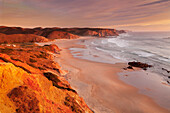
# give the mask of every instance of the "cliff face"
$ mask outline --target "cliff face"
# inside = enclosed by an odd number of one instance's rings
[[[39,46],[29,42],[44,42],[55,39],[74,39],[80,37],[77,35],[84,36],[96,36],[100,37],[113,36],[117,36],[118,34],[116,30],[112,29],[86,28],[43,28],[38,28],[30,29],[18,27],[10,27],[0,26],[0,43],[4,44],[0,44],[0,113],[36,113],[92,113],[92,112],[81,97],[77,93],[70,85],[65,78],[68,72],[67,70],[63,70],[58,63],[53,61],[53,54],[55,53],[56,56],[59,56],[61,49],[56,45],[49,45]],[[10,43],[12,44],[5,44]]]
[[[126,33],[126,31],[124,30],[108,29],[106,28],[46,28],[44,30],[51,30],[53,29],[54,31],[58,30],[56,31],[62,31],[66,32],[80,36],[93,36],[102,37],[113,36],[117,36],[122,33]]]
[[[50,33],[49,34],[47,37],[49,39],[74,39],[79,38],[79,36],[69,33],[61,31],[54,31]]]
[[[61,28],[36,28],[32,29],[17,27],[9,27],[1,26],[0,29],[0,33],[3,33],[0,36],[1,39],[8,38],[8,41],[10,37],[11,40],[17,40],[17,42],[25,41],[20,39],[16,39],[17,36],[21,37],[19,36],[23,35],[23,39],[25,38],[27,39],[24,39],[28,42],[32,41],[33,39],[37,41],[38,42],[42,42],[36,39],[35,38],[35,37],[39,37],[43,38],[41,37],[48,38],[45,40],[52,39],[75,39],[80,37],[78,36],[61,30]],[[29,41],[28,38],[31,38]],[[31,35],[33,36],[28,36]]]
[[[42,28],[40,27],[31,29],[18,27],[9,27],[1,26],[0,29],[0,33],[7,34],[7,35],[16,34],[32,34],[45,37],[45,38],[52,39],[72,39],[79,38],[79,36],[93,36],[102,37],[113,36],[117,36],[121,33],[125,33],[125,31],[123,30],[108,29],[98,28],[56,28],[58,27],[52,28]]]
[[[91,111],[84,102],[82,98],[81,98],[74,92],[70,91],[66,89],[58,88],[53,85],[53,83],[44,76],[37,74],[30,74],[21,69],[21,68],[17,67],[10,63],[0,63],[0,112],[5,113],[15,113],[13,112],[22,113],[29,113],[31,112],[38,113],[83,113],[87,112],[88,113],[92,113]]]
[[[105,30],[99,30],[98,33],[99,38],[100,37],[113,36],[118,36],[120,34],[115,31],[117,30],[113,30],[107,29]]]
[[[67,29],[62,29],[64,30],[71,33],[82,36],[94,36],[101,37],[114,36],[118,36],[119,35],[118,30],[113,29],[109,29],[95,28],[65,28]]]
[[[42,36],[38,36],[33,34],[14,34],[8,35],[0,33],[0,43],[15,43],[30,42],[47,42],[48,40],[48,39]]]
[[[62,70],[58,63],[54,62],[51,53],[59,53],[60,49],[55,45],[46,45],[41,47],[33,44],[19,44],[14,46],[16,47],[6,46],[5,44],[0,46],[0,112],[5,113],[15,113],[13,112],[20,113],[93,113],[88,107],[84,101],[70,85],[63,76],[64,76],[69,72]]]

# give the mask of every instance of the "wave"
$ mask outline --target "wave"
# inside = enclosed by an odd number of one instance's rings
[[[155,55],[153,54],[148,52],[140,51],[134,51],[130,53],[134,53],[138,55],[138,56],[145,57],[150,57]]]
[[[129,45],[128,41],[118,38],[111,38],[113,39],[108,39],[109,44],[110,43],[113,43],[120,47],[125,47],[129,46]]]

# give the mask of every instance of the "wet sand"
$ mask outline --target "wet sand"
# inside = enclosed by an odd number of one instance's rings
[[[75,58],[71,55],[69,48],[77,47],[81,48],[82,47],[83,48],[84,46],[76,44],[77,42],[82,41],[85,39],[80,39],[76,40],[58,40],[55,42],[51,42],[56,44],[62,49],[61,53],[61,57],[55,59],[63,68],[69,70],[69,74],[67,76],[68,80],[73,88],[75,88],[78,92],[80,96],[82,96],[90,108],[96,113],[169,113],[170,111],[166,110],[166,109],[161,107],[157,104],[150,98],[144,95],[138,93],[139,90],[136,88],[127,84],[120,80],[117,74],[118,72],[122,72],[122,68],[126,67],[127,65],[122,63],[112,64],[100,63],[81,59]]]

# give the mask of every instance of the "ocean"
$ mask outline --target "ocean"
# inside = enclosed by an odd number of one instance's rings
[[[132,61],[137,61],[153,65],[153,67],[147,70],[147,71],[159,74],[162,78],[162,79],[168,83],[169,81],[170,83],[170,73],[167,72],[168,69],[170,72],[170,32],[127,32],[129,33],[120,34],[119,36],[115,37],[116,36],[104,38],[95,38],[88,40],[83,40],[81,44],[86,46],[86,48],[71,48],[70,51],[71,49],[73,55],[78,58],[90,60],[98,62],[109,63],[113,64],[118,63],[122,63],[122,62],[126,63]]]
[[[82,40],[79,44],[83,45],[86,47],[84,48],[70,48],[72,55],[77,58],[93,61],[98,62],[113,64],[118,63],[127,63],[131,61],[138,61],[144,63],[146,63],[153,66],[152,68],[148,68],[146,71],[142,70],[136,71],[127,71],[122,69],[122,72],[118,73],[118,75],[119,79],[128,84],[137,88],[139,93],[142,94],[146,95],[150,97],[158,104],[163,107],[170,110],[169,105],[170,107],[170,73],[167,72],[170,71],[170,32],[129,32],[127,33],[121,34],[117,37],[97,38],[92,37],[87,39]]]

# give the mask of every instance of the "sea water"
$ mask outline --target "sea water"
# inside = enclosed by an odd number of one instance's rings
[[[170,32],[130,32],[122,34],[118,36],[109,37],[105,38],[97,38],[83,41],[81,44],[85,44],[86,48],[70,48],[70,49],[75,57],[100,62],[115,64],[115,63],[124,62],[137,61],[153,65],[153,68],[150,68],[149,71],[152,72],[156,73],[162,76],[162,77],[166,82],[170,81],[168,77],[170,76],[170,74],[165,70],[170,70]],[[80,52],[74,54],[75,50],[76,51]]]
[[[154,66],[151,68],[147,69],[147,71],[142,70],[136,71],[130,71],[130,72],[125,70],[119,73],[118,74],[119,78],[126,83],[135,87],[139,89],[139,93],[146,95],[150,97],[157,103],[161,106],[170,110],[169,105],[170,107],[170,82],[170,77],[169,79],[170,75],[166,70],[170,70],[170,32],[127,32],[129,33],[121,34],[116,37],[94,38],[86,40],[81,39],[83,40],[78,44],[81,44],[87,46],[84,48],[70,48],[71,52],[73,56],[81,59],[91,60],[92,61],[112,64],[119,63],[127,63],[131,61],[137,61],[141,62],[146,63]]]

